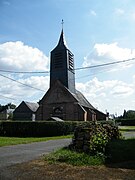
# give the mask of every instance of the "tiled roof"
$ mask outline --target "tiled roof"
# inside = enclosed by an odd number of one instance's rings
[[[33,103],[24,101],[24,103],[28,106],[31,111],[36,112],[39,106],[39,104],[37,103]]]
[[[76,92],[77,93],[73,94],[76,99],[78,100],[79,104],[83,106],[94,110],[95,109],[84,96],[80,91],[76,90]]]

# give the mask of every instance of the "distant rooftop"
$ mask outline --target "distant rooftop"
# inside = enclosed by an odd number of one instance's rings
[[[24,101],[24,103],[28,106],[31,111],[36,112],[39,106],[39,104],[37,103],[28,102]]]

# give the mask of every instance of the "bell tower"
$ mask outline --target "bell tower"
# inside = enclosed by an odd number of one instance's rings
[[[74,63],[74,56],[72,52],[66,47],[66,44],[64,40],[63,25],[63,20],[62,23],[62,29],[60,37],[57,45],[51,52],[51,56],[50,73],[50,89],[56,80],[58,80],[73,93],[75,93],[75,80]]]

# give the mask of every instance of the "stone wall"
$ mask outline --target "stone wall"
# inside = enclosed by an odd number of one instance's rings
[[[75,130],[73,140],[72,138],[72,143],[70,147],[75,150],[79,151],[80,152],[89,152],[90,146],[90,141],[92,134],[92,128],[85,128],[84,126],[84,128],[80,126],[78,126]]]

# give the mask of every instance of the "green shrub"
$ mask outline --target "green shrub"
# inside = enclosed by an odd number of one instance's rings
[[[103,126],[106,132],[108,137],[110,140],[115,139],[119,139],[123,136],[122,135],[119,129],[118,130],[118,126],[116,126],[108,124],[104,124]]]
[[[121,138],[121,134],[118,128],[119,127],[114,126],[110,124],[100,124],[96,122],[93,122],[89,124],[85,124],[77,126],[74,133],[73,142],[70,146],[70,148],[80,152],[84,152],[92,154],[98,154],[103,153],[104,155],[106,147],[109,141],[114,140],[112,139],[117,139]]]
[[[107,163],[115,163],[126,162],[127,166],[127,168],[129,168],[128,165],[129,162],[135,161],[135,139],[117,139],[119,140],[114,140],[108,143],[106,150],[106,154],[108,158],[107,159]],[[134,169],[135,167],[135,162],[134,164]]]
[[[115,125],[115,120],[106,120],[108,121],[105,120],[103,121],[97,121],[98,124],[103,124],[101,125],[106,124]]]
[[[122,126],[135,126],[135,119],[118,119],[117,118],[116,123]]]
[[[40,121],[35,122],[29,121],[10,121],[12,122],[3,121],[0,125],[0,136],[17,137],[49,137],[54,136],[67,135],[73,133],[74,131],[75,126],[79,123],[77,122],[63,122],[45,121]]]

